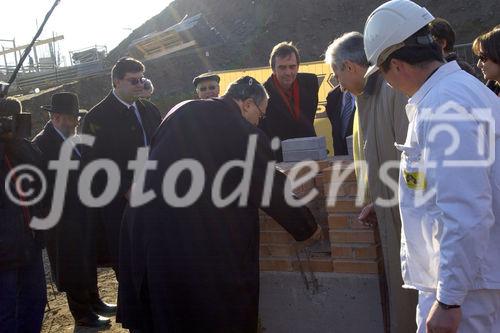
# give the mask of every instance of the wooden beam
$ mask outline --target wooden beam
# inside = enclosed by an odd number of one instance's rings
[[[47,44],[65,39],[63,35],[59,35],[52,38],[47,39],[43,40],[39,40],[35,42],[34,46],[42,45]],[[1,55],[7,54],[15,52],[24,50],[25,49],[30,45],[28,44],[20,46],[1,51],[0,54]]]

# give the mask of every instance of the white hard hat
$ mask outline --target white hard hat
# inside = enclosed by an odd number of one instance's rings
[[[373,11],[368,18],[365,24],[364,33],[364,47],[367,58],[370,65],[365,75],[367,77],[377,71],[379,66],[391,53],[404,46],[403,42],[409,37],[435,19],[430,12],[426,9],[409,0],[392,0],[383,4]]]

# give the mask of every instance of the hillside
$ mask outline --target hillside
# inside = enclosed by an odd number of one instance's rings
[[[329,42],[343,33],[354,30],[362,31],[366,18],[372,10],[385,1],[376,0],[183,0],[175,0],[166,9],[137,28],[110,53],[106,61],[110,66],[120,57],[127,54],[128,47],[132,41],[149,33],[163,30],[177,23],[186,15],[191,16],[201,13],[209,25],[217,30],[224,42],[218,45],[208,45],[190,52],[182,52],[146,62],[147,70],[146,75],[153,79],[156,89],[153,101],[159,105],[163,112],[179,101],[193,97],[192,78],[202,72],[209,70],[224,70],[245,67],[266,66],[271,48],[280,41],[287,40],[295,42],[301,51],[302,61],[320,60]],[[457,44],[471,42],[475,36],[500,22],[494,13],[500,12],[499,1],[483,0],[419,0],[418,3],[428,8],[434,15],[448,19],[457,31]],[[76,92],[80,95],[82,106],[88,108],[104,97],[110,87],[109,74],[99,77],[90,79],[65,88]],[[47,96],[31,103],[40,105],[49,101]]]

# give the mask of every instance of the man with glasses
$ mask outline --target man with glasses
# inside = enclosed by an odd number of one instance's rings
[[[217,74],[205,73],[198,76],[193,79],[193,83],[196,89],[196,92],[199,99],[203,99],[214,98],[218,97],[220,92],[219,81],[220,83],[220,78]]]
[[[156,106],[149,101],[138,98],[144,94],[144,83],[148,82],[144,76],[145,66],[136,59],[126,57],[118,60],[111,71],[112,89],[106,97],[89,111],[84,120],[82,133],[95,136],[95,141],[92,147],[85,147],[82,154],[82,161],[84,165],[101,158],[110,160],[117,164],[120,172],[120,180],[118,193],[109,204],[99,208],[90,209],[90,216],[96,228],[98,263],[110,265],[117,273],[119,237],[122,214],[128,199],[134,173],[128,169],[128,162],[136,159],[138,148],[149,146],[153,134],[160,123],[161,117],[160,113]],[[92,184],[92,192],[95,197],[102,194],[107,184],[107,178],[104,172],[98,172],[94,178]],[[108,310],[112,308],[102,306]],[[108,315],[114,311],[107,311]]]

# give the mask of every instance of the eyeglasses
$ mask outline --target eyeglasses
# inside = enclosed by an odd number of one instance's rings
[[[218,86],[211,85],[207,87],[206,86],[200,87],[198,89],[199,91],[204,92],[208,89],[208,90],[212,91],[218,88],[216,87]]]
[[[142,78],[130,78],[126,79],[130,84],[134,85],[143,84],[145,83],[147,79],[144,77],[140,77]]]
[[[266,116],[267,115],[263,112],[262,111],[259,107],[255,101],[255,100],[252,99],[252,100],[254,104],[257,108],[259,113],[259,119],[264,119]]]

